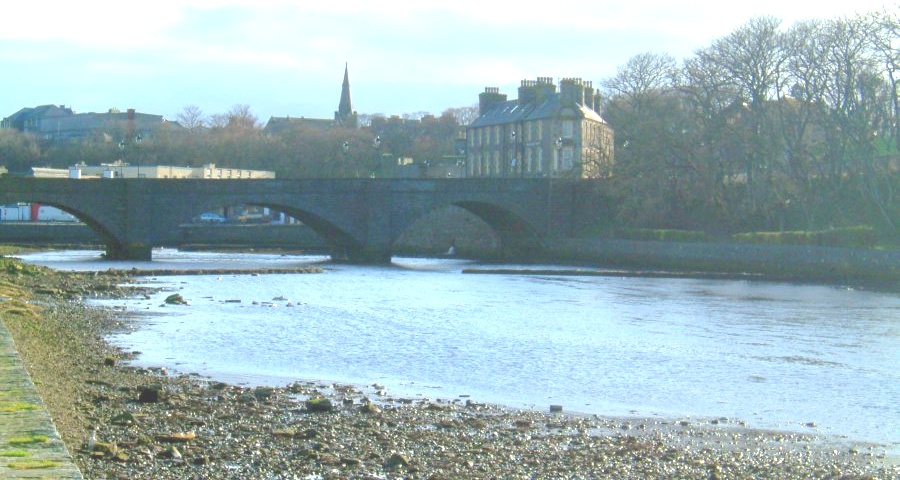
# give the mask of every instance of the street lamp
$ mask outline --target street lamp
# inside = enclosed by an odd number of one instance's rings
[[[120,165],[120,177],[124,178],[124,167],[128,164],[124,162],[125,158],[126,141],[123,137],[118,144],[118,147],[121,153],[121,157],[119,161]],[[141,134],[139,133],[134,137],[133,142],[135,146],[139,146],[142,142],[143,138]],[[141,157],[137,156],[137,177],[140,178],[141,177],[140,170],[140,158]]]
[[[373,140],[372,143],[375,153],[375,160],[372,168],[370,172],[370,178],[375,178],[375,174],[376,170],[380,170],[380,148],[382,144],[382,140],[380,136],[376,136]]]
[[[552,167],[548,173],[548,184],[547,207],[547,232],[552,231],[553,216],[551,212],[553,208],[553,179],[555,172],[560,160],[563,143],[563,139],[559,137],[555,140],[554,144],[556,148],[556,157],[553,163]]]
[[[550,173],[552,177],[559,168],[561,164],[562,158],[562,151],[563,141],[562,137],[558,137],[555,142],[556,149],[557,151],[557,155],[555,159],[553,167]]]
[[[120,177],[124,179],[124,164],[125,164],[124,160],[125,156],[125,140],[123,139],[118,143],[118,147],[120,151],[119,168]]]
[[[341,150],[343,154],[343,162],[346,163],[347,161],[348,154],[350,150],[350,144],[349,140],[345,140],[341,145]],[[358,172],[357,170],[356,175],[358,178]],[[341,165],[339,162],[339,168],[341,168],[340,165]]]
[[[511,165],[510,163],[511,169],[510,173],[514,174],[517,167],[517,153],[516,134],[515,127],[513,124],[511,134],[512,152]]]
[[[137,159],[137,177],[141,179],[141,174],[140,170],[141,164],[141,159],[139,153],[141,152],[138,152]],[[142,135],[139,133],[135,136],[134,141],[136,147],[139,147],[143,140]]]

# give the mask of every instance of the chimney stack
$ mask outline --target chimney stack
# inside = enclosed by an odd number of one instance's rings
[[[565,78],[560,83],[560,93],[561,103],[567,106],[584,105],[585,99],[585,89],[583,81],[579,78]]]
[[[507,100],[507,95],[499,93],[499,87],[486,87],[484,92],[479,95],[479,115],[483,115],[494,106]]]

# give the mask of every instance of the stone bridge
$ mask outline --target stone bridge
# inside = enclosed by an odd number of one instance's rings
[[[189,222],[201,213],[236,205],[260,206],[283,212],[303,222],[329,243],[333,260],[361,263],[390,263],[393,242],[414,222],[438,208],[454,205],[473,213],[493,228],[501,243],[502,252],[511,258],[537,258],[554,239],[570,237],[582,227],[584,220],[596,218],[595,184],[587,181],[555,179],[335,179],[257,180],[129,179],[56,179],[7,177],[0,179],[0,204],[23,202],[52,205],[76,216],[105,239],[108,259],[151,260],[153,247],[175,247],[182,243],[178,226]]]

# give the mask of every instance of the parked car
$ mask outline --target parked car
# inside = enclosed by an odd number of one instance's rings
[[[200,215],[194,220],[201,223],[223,223],[227,220],[224,216],[214,213],[208,212]]]

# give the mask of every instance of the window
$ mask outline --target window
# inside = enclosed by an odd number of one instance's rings
[[[562,122],[562,134],[563,138],[569,139],[573,138],[574,132],[574,121],[570,119],[563,119]]]
[[[573,166],[574,148],[567,146],[562,149],[562,164],[561,168],[564,170],[572,170]]]

